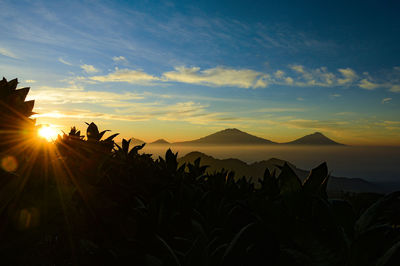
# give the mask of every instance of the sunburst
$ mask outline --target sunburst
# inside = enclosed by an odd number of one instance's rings
[[[38,136],[47,140],[48,141],[52,141],[56,139],[58,134],[58,132],[56,128],[52,125],[42,125],[38,130]]]

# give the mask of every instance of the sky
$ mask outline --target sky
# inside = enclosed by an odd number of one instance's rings
[[[169,1],[18,1],[0,0],[0,74],[7,79],[19,78],[19,87],[31,87],[28,99],[34,99],[37,124],[51,124],[66,132],[73,126],[85,131],[85,122],[95,122],[101,130],[108,129],[124,138],[133,137],[148,141],[164,138],[170,141],[192,140],[226,128],[234,128],[278,142],[288,141],[318,131],[339,142],[354,145],[400,145],[400,36],[399,1]]]

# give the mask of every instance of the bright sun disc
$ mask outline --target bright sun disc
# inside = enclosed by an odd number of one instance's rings
[[[58,135],[56,129],[50,126],[49,126],[45,125],[47,126],[42,126],[38,131],[38,135],[43,138],[47,140],[47,141],[51,141],[56,139],[57,135]]]

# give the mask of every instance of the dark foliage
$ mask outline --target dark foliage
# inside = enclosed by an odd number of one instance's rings
[[[74,126],[69,133],[59,137],[54,144],[43,144],[35,148],[35,155],[24,161],[15,172],[2,171],[0,177],[0,254],[4,265],[215,265],[388,265],[397,265],[400,254],[400,192],[378,197],[346,196],[348,200],[327,199],[326,187],[329,177],[326,163],[322,164],[311,171],[309,177],[302,183],[288,164],[284,164],[278,176],[267,169],[258,187],[245,178],[235,179],[232,172],[223,170],[210,174],[205,173],[207,166],[202,166],[200,160],[180,166],[177,161],[177,154],[168,149],[164,158],[152,159],[151,155],[139,152],[145,144],[129,148],[130,141],[123,140],[121,146],[114,143],[115,133],[103,140],[107,130],[100,132],[96,124],[90,123],[85,137]]]

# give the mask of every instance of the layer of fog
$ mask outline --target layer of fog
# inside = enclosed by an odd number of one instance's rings
[[[219,159],[236,158],[249,163],[257,161],[266,160],[270,158],[277,158],[291,162],[299,168],[308,170],[326,161],[330,170],[334,176],[343,177],[362,178],[371,181],[400,181],[400,147],[371,147],[349,146],[276,146],[275,145],[269,146],[180,146],[174,145],[170,147],[174,153],[178,151],[178,157],[181,157],[190,152],[195,151],[199,151]],[[166,151],[169,147],[168,145],[146,145],[142,151],[153,154],[154,159],[160,156],[164,157]]]

